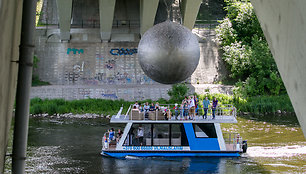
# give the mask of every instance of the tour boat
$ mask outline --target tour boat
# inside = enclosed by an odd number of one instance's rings
[[[221,127],[220,123],[237,123],[235,106],[229,105],[222,105],[217,108],[215,118],[212,117],[211,108],[206,119],[201,116],[196,116],[192,118],[192,120],[179,116],[170,116],[171,109],[174,105],[162,105],[159,110],[151,111],[145,113],[141,112],[137,109],[132,109],[132,104],[125,114],[121,114],[123,109],[122,106],[117,115],[112,116],[110,123],[124,123],[126,125],[120,138],[110,140],[107,133],[105,133],[102,142],[102,148],[101,155],[106,156],[120,158],[131,157],[198,157],[200,156],[237,157],[246,152],[247,146],[246,141],[242,141],[242,137],[240,137],[238,133],[222,133]],[[169,115],[168,117],[164,115]]]

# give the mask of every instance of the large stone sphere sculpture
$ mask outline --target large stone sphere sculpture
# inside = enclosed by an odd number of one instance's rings
[[[192,75],[198,65],[200,54],[199,44],[197,39],[195,35],[187,28],[179,24],[169,21],[164,22],[156,25],[151,28],[145,32],[138,46],[138,54],[139,62],[142,68],[146,75],[155,81],[165,84],[173,84],[181,82],[185,80]]]

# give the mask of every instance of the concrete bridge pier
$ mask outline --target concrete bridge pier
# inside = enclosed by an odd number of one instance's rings
[[[111,34],[113,21],[115,8],[116,0],[99,0],[99,4],[100,22],[100,28],[101,40],[104,41],[109,41],[111,38]]]
[[[156,14],[156,13],[158,6],[159,0],[149,0],[151,1],[145,0],[140,0],[140,34],[143,35],[147,30],[153,26]]]
[[[306,5],[306,0],[250,0],[253,6],[269,45],[271,51],[276,62],[279,71],[288,93],[292,103],[299,122],[303,131],[305,138],[306,136],[306,13],[305,9]]]
[[[191,31],[194,26],[195,22],[200,6],[202,2],[202,0],[182,0],[182,9],[183,25],[190,29]]]
[[[68,41],[70,40],[70,36],[71,20],[72,4],[72,0],[56,0],[57,7],[58,11],[59,24],[60,30],[60,39],[63,41]]]

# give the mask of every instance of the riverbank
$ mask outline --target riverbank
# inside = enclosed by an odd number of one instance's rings
[[[92,119],[101,118],[110,119],[111,117],[111,115],[95,114],[88,113],[82,114],[64,113],[66,114],[56,114],[50,115],[47,113],[43,113],[45,114],[30,114],[30,117],[35,118],[54,118],[61,119],[59,118],[76,119]]]
[[[122,105],[123,109],[122,113],[126,113],[130,105],[134,103],[129,101],[121,100],[92,99],[75,100],[53,99],[45,99],[35,98],[31,99],[30,110],[30,114],[34,117],[44,117],[51,116],[49,117],[80,118],[85,116],[83,115],[87,115],[86,118],[90,118],[109,117],[116,114],[119,110]],[[207,94],[203,95],[199,95],[199,114],[203,115],[202,102],[205,97],[212,101],[215,96],[218,100],[220,106],[227,104],[231,104],[235,106],[239,115],[257,115],[261,116],[268,115],[295,115],[294,110],[292,106],[289,98],[287,95],[277,96],[259,96],[246,99],[238,98],[231,95],[221,94]],[[170,100],[160,99],[156,101],[148,100],[138,101],[143,104],[146,102],[158,102],[161,104],[168,104],[181,103],[179,102]]]

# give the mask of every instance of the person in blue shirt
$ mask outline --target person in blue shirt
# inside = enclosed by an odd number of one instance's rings
[[[203,104],[204,114],[203,119],[206,119],[207,117],[207,112],[210,104],[210,100],[209,102],[208,97],[205,97],[204,101],[203,99]]]
[[[112,127],[109,131],[109,141],[114,140],[115,133],[113,128]]]

